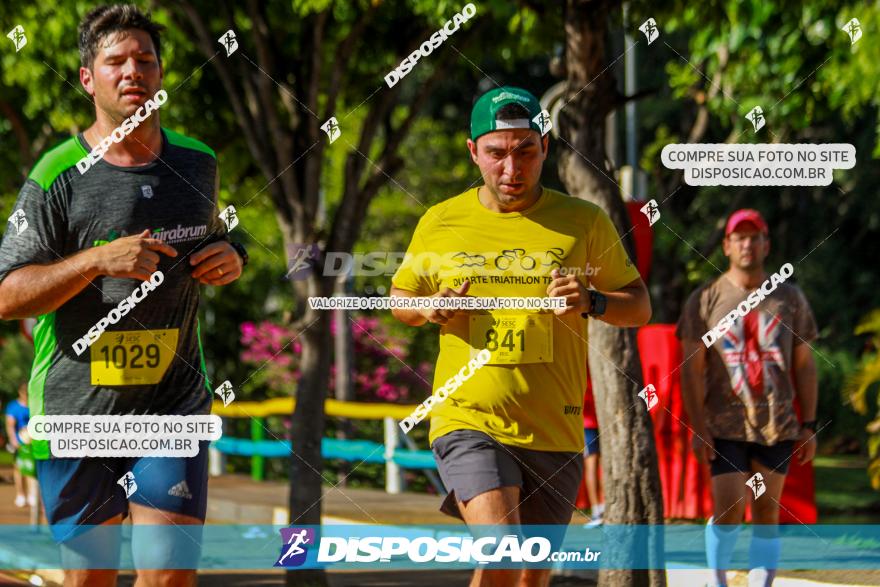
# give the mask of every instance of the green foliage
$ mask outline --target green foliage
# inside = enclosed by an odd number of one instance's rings
[[[818,481],[816,491],[816,500],[820,522],[825,524],[832,523],[846,524],[865,523],[874,523],[880,507],[880,495],[874,490],[865,474],[865,457],[843,456],[818,456],[814,461],[814,473]]]
[[[869,474],[872,485],[875,489],[880,490],[880,395],[876,394],[876,387],[880,380],[880,355],[877,351],[880,347],[880,310],[872,310],[856,328],[856,334],[866,334],[871,336],[870,341],[874,351],[865,355],[858,372],[853,375],[847,383],[846,390],[856,410],[861,414],[873,413],[875,419],[867,425],[867,429],[870,434],[868,441],[868,452],[872,460],[869,466]],[[869,407],[873,396],[876,407]]]
[[[674,95],[682,97],[692,94],[694,87],[704,86],[707,92],[712,89],[703,76],[713,81],[720,72],[721,89],[709,102],[709,109],[738,133],[748,129],[748,123],[743,117],[753,105],[762,104],[771,130],[781,137],[827,120],[838,109],[850,123],[863,113],[865,106],[877,106],[878,102],[870,80],[876,78],[880,64],[872,57],[870,44],[860,42],[851,46],[848,35],[840,29],[852,16],[857,15],[865,30],[869,30],[878,17],[878,6],[852,6],[816,1],[805,4],[729,0],[720,2],[690,3],[682,10],[668,15],[663,19],[664,30],[673,33],[686,30],[687,49],[672,40],[668,42],[688,60],[680,58],[668,61],[667,70]]]
[[[852,329],[858,320],[858,313],[875,295],[876,281],[865,268],[872,266],[870,247],[880,228],[880,214],[871,203],[875,167],[869,161],[878,144],[877,95],[872,86],[880,63],[864,39],[852,46],[841,26],[857,15],[866,31],[880,16],[878,5],[856,7],[820,1],[805,3],[765,3],[755,0],[691,3],[655,16],[664,31],[657,48],[640,55],[640,87],[663,87],[649,108],[641,108],[643,165],[652,176],[667,214],[662,220],[675,231],[655,230],[655,259],[679,260],[687,279],[684,294],[719,272],[698,254],[697,250],[722,271],[728,264],[717,248],[707,248],[737,195],[741,206],[757,207],[768,217],[772,239],[770,266],[797,260],[795,277],[813,304],[825,341],[855,351]],[[700,142],[851,142],[857,147],[856,169],[835,173],[835,184],[826,188],[693,188],[672,183],[673,174],[658,164],[660,150],[667,143],[684,140],[704,104],[710,117]],[[768,125],[756,135],[743,116],[755,104],[763,105]],[[630,10],[630,26],[638,26],[646,8]],[[678,318],[661,314],[663,321]]]
[[[4,406],[8,401],[17,397],[18,387],[29,379],[30,370],[34,355],[33,346],[22,334],[12,334],[0,340],[0,400]]]
[[[658,92],[638,103],[642,167],[651,175],[649,195],[661,203],[662,223],[655,226],[655,319],[674,322],[686,294],[727,267],[723,253],[710,245],[733,201],[761,209],[771,226],[771,267],[797,260],[795,277],[813,306],[822,335],[816,359],[820,380],[820,417],[832,422],[824,434],[862,439],[863,419],[840,400],[843,383],[854,369],[860,342],[851,335],[864,309],[876,305],[875,243],[880,236],[880,211],[873,202],[879,171],[870,158],[880,155],[877,81],[880,65],[870,34],[852,47],[841,26],[856,15],[867,32],[880,27],[879,6],[814,0],[800,3],[725,0],[699,3],[670,2],[665,14],[655,3],[631,2],[626,27],[638,39],[639,89],[658,88]],[[558,2],[515,3],[491,0],[477,3],[477,17],[466,26],[482,26],[477,42],[465,46],[453,35],[440,50],[462,53],[434,92],[401,149],[406,164],[372,202],[355,251],[405,251],[417,220],[427,208],[480,180],[464,146],[471,98],[495,82],[520,84],[539,94],[556,81],[546,67],[564,41],[563,13]],[[161,112],[164,125],[202,140],[218,152],[221,176],[221,204],[236,203],[242,222],[232,236],[248,245],[251,261],[241,280],[228,288],[204,288],[202,333],[211,381],[245,381],[254,369],[240,361],[239,325],[246,320],[288,321],[293,306],[289,285],[284,279],[286,258],[267,184],[251,156],[216,72],[186,32],[170,16],[176,3],[154,2],[154,18],[169,26],[162,39],[166,89],[174,90]],[[466,3],[452,0],[296,0],[261,3],[285,60],[303,59],[304,17],[332,5],[332,22],[321,58],[328,76],[339,46],[358,15],[372,5],[378,12],[356,57],[345,65],[345,83],[337,113],[345,138],[327,147],[320,175],[326,213],[319,229],[326,229],[339,205],[345,160],[362,127],[371,93],[382,86],[381,76],[402,59],[412,35],[438,28]],[[60,0],[52,4],[0,5],[4,33],[15,24],[24,25],[30,43],[17,54],[4,37],[0,46],[0,99],[18,113],[34,156],[91,123],[94,109],[78,82],[77,21],[96,3],[77,0]],[[825,188],[702,188],[678,187],[658,160],[663,145],[686,140],[701,105],[706,104],[710,120],[700,142],[850,142],[857,146],[857,168],[836,174],[836,184]],[[0,212],[8,215],[30,162],[20,151],[11,121],[0,112]],[[255,60],[252,23],[245,5],[233,3],[229,15],[207,2],[194,2],[216,38],[234,22],[243,53]],[[387,313],[379,316],[394,336],[407,336],[413,362],[434,361],[437,353],[437,327],[410,328],[395,322]],[[3,324],[0,336],[10,333],[0,351],[3,391],[25,374],[30,362],[16,341],[15,324]],[[442,53],[436,51],[400,82],[402,99],[392,118],[396,124],[408,113],[409,101]],[[865,356],[854,403],[870,412],[879,368],[876,355]],[[663,30],[659,40],[647,48],[636,28],[650,13]],[[761,104],[767,117],[766,133],[755,135],[743,115],[755,104]],[[359,292],[389,288],[391,275],[357,278],[353,288]],[[367,156],[375,161],[386,137],[384,127]],[[554,160],[545,165],[546,184],[556,187]],[[305,91],[305,80],[278,79],[297,91]],[[357,432],[378,440],[382,431],[363,428]],[[621,60],[607,72],[622,77]],[[418,429],[413,433],[422,448],[427,443]],[[713,92],[710,80],[718,79],[721,91]],[[609,49],[608,63],[619,56]]]
[[[738,206],[759,208],[770,223],[771,252],[766,265],[771,271],[788,261],[795,265],[794,278],[809,299],[821,331],[814,355],[819,374],[819,419],[825,427],[820,437],[820,450],[849,451],[860,445],[865,453],[869,435],[864,427],[873,416],[874,389],[880,370],[875,356],[864,357],[855,393],[844,385],[858,368],[859,340],[851,336],[865,309],[876,305],[875,241],[880,237],[880,214],[873,203],[878,170],[872,159],[880,153],[876,83],[880,61],[866,37],[852,46],[842,27],[851,17],[858,17],[865,31],[875,30],[880,17],[880,6],[812,0],[804,3],[723,0],[698,3],[672,3],[664,13],[645,2],[630,6],[628,29],[634,31],[650,11],[663,32],[651,47],[638,46],[639,89],[657,87],[658,93],[639,105],[641,163],[652,179],[651,195],[661,204],[662,224],[655,225],[653,290],[663,294],[655,297],[655,321],[677,321],[684,298],[700,284],[715,278],[729,266],[720,249],[720,233],[725,216]],[[832,186],[815,188],[781,187],[747,188],[686,186],[659,162],[660,149],[667,144],[686,141],[703,107],[708,115],[705,130],[697,140],[703,143],[750,143],[759,142],[852,143],[857,149],[857,166],[852,170],[836,172]],[[762,105],[768,125],[755,134],[744,116],[754,105]]]
[[[817,416],[822,428],[819,438],[819,452],[825,454],[839,454],[852,453],[855,449],[863,455],[868,436],[865,427],[870,419],[852,407],[849,396],[845,390],[846,382],[858,369],[858,360],[850,351],[837,349],[821,344],[816,344],[813,354],[817,370],[818,388],[819,392],[817,410]]]

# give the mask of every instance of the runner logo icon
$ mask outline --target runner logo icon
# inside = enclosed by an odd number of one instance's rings
[[[754,130],[756,132],[762,128],[765,124],[765,120],[761,106],[756,106],[744,117],[748,120],[753,124]]]
[[[220,43],[224,48],[228,57],[236,51],[238,47],[238,44],[235,33],[231,28],[225,34],[218,39],[218,43]]]
[[[227,231],[230,231],[238,225],[239,221],[236,209],[233,205],[229,205],[219,214],[219,218],[224,222],[227,228]]]
[[[660,217],[659,207],[654,199],[650,199],[645,205],[640,208],[640,210],[647,218],[651,227]]]
[[[542,136],[544,136],[552,130],[553,126],[551,117],[548,111],[545,109],[531,120],[540,127]]]
[[[128,498],[137,491],[137,485],[134,474],[130,471],[129,471],[118,480],[117,483],[119,485],[123,488],[125,492],[126,498]]]
[[[639,392],[638,396],[644,400],[648,411],[649,411],[656,406],[659,400],[656,391],[654,384],[649,384]]]
[[[24,210],[20,209],[17,210],[9,217],[8,222],[12,224],[16,232],[15,231],[16,237],[20,235],[28,228],[28,224]]]
[[[15,48],[16,52],[20,51],[27,43],[27,38],[24,30],[21,25],[16,25],[7,35],[8,38],[13,41]]]
[[[292,244],[289,249],[289,269],[285,277],[292,280],[300,280],[307,279],[312,272],[314,262],[317,258],[318,254],[318,249],[317,245],[301,244]]]
[[[851,41],[851,45],[855,44],[862,36],[862,28],[860,23],[857,18],[852,18],[841,30],[847,33]]]
[[[754,496],[754,499],[758,499],[766,490],[763,477],[760,472],[756,472],[746,483],[747,486],[751,488]]]
[[[280,558],[275,562],[274,566],[279,567],[299,567],[304,563],[308,554],[308,545],[315,545],[315,530],[312,528],[303,528],[291,527],[280,529],[282,539],[284,543],[280,551]]]
[[[233,390],[233,386],[229,380],[225,380],[216,390],[215,388],[215,393],[220,396],[223,402],[224,407],[227,407],[235,398],[235,394]]]
[[[338,123],[337,119],[335,117],[331,117],[320,127],[327,135],[331,145],[341,134],[341,130]]]
[[[655,40],[659,37],[659,30],[656,22],[653,18],[649,18],[638,28],[644,34],[649,46]]]

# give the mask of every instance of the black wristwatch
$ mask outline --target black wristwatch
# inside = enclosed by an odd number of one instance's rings
[[[243,244],[238,242],[234,242],[230,241],[230,244],[234,250],[238,253],[242,260],[242,266],[247,266],[249,259],[246,249]]]
[[[802,422],[801,426],[802,428],[811,430],[814,433],[816,433],[817,427],[817,421],[815,420],[810,420],[812,421],[808,421]]]
[[[595,317],[604,315],[606,309],[607,299],[605,295],[595,290],[589,290],[590,300],[590,311],[581,313],[583,318]]]

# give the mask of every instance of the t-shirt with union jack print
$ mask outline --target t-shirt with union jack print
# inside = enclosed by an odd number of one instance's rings
[[[811,308],[803,293],[796,285],[787,282],[781,284],[756,307],[743,317],[738,317],[731,328],[708,349],[704,376],[706,395],[704,407],[707,427],[712,437],[771,445],[781,441],[797,439],[800,428],[793,405],[796,394],[791,370],[793,349],[796,345],[809,343],[817,338],[817,328]],[[703,335],[748,297],[752,290],[740,288],[723,275],[690,294],[675,332],[680,339],[700,340]]]

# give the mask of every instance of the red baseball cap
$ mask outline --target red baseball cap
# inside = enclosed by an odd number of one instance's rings
[[[768,234],[768,228],[767,224],[760,213],[756,210],[752,209],[740,209],[731,214],[727,222],[725,230],[725,236],[727,236],[736,230],[739,225],[745,222],[752,223],[761,233]]]

